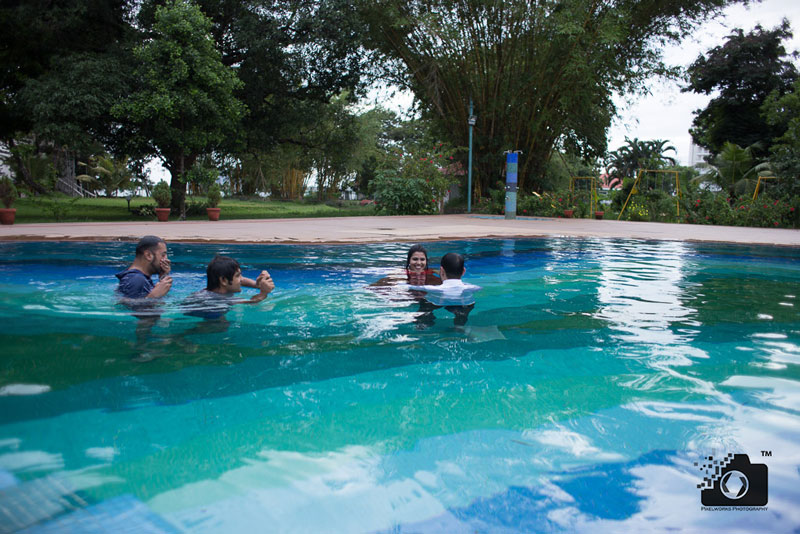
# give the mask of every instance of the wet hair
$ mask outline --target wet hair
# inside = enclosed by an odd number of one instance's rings
[[[207,290],[211,291],[220,287],[220,277],[228,281],[232,281],[237,271],[240,271],[240,264],[234,259],[226,256],[216,255],[211,261],[207,267]]]
[[[459,279],[462,277],[464,269],[464,258],[459,254],[450,252],[444,255],[441,260],[440,265],[444,271],[448,278]]]
[[[135,253],[137,257],[143,256],[146,251],[152,251],[159,247],[158,245],[166,242],[161,238],[153,235],[149,235],[141,238],[137,245]]]
[[[426,265],[426,270],[428,267],[428,258],[427,251],[421,244],[417,244],[410,247],[407,256],[406,269],[408,270],[410,266],[410,262],[412,255],[416,252],[421,252],[425,255]]]

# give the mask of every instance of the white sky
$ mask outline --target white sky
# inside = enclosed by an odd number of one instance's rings
[[[691,138],[688,132],[692,122],[694,110],[704,108],[712,97],[690,93],[681,93],[679,84],[672,82],[654,81],[650,96],[640,98],[631,105],[624,104],[623,99],[616,100],[620,115],[613,123],[609,133],[609,150],[615,150],[624,144],[625,136],[642,140],[665,139],[677,149],[679,163],[688,164]],[[678,45],[665,50],[665,58],[668,64],[686,67],[694,61],[699,54],[724,43],[725,39],[734,28],[741,28],[747,33],[760,23],[765,29],[773,29],[784,18],[789,19],[795,38],[783,44],[789,53],[800,49],[800,0],[766,0],[746,7],[739,5],[731,6],[725,12],[724,17],[705,24],[689,39]]]
[[[711,97],[692,93],[681,93],[679,83],[654,80],[651,89],[651,95],[638,98],[627,104],[623,98],[616,99],[619,115],[613,123],[609,133],[609,150],[614,150],[623,145],[625,136],[642,140],[665,139],[677,149],[677,158],[682,165],[688,163],[691,140],[688,131],[692,123],[694,110],[704,108]],[[734,28],[741,28],[747,33],[760,23],[765,29],[775,28],[784,17],[788,19],[794,32],[793,40],[783,43],[789,53],[800,49],[800,0],[765,0],[746,7],[739,4],[729,7],[721,18],[709,22],[699,28],[694,35],[679,45],[664,50],[667,64],[686,67],[694,61],[698,55],[715,46],[721,45]],[[409,94],[390,95],[387,91],[374,90],[368,99],[399,111],[407,110],[412,100]],[[158,161],[152,161],[148,166],[151,170],[151,179],[155,181],[162,179],[169,180],[169,176]]]

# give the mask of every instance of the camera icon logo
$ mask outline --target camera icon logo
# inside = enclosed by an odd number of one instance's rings
[[[768,470],[766,464],[752,464],[747,454],[729,454],[719,459],[715,459],[711,456],[705,457],[702,464],[694,463],[704,474],[703,482],[696,486],[701,490],[701,501],[704,506],[765,506],[768,501]]]

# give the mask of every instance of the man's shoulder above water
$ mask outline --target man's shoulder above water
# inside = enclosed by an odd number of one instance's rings
[[[153,289],[155,285],[152,281],[151,277],[142,272],[140,269],[130,268],[115,274],[119,281],[117,291],[122,297],[133,299],[145,298]]]

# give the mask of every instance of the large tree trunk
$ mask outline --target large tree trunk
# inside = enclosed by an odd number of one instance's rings
[[[170,209],[173,215],[184,216],[185,212],[186,186],[186,182],[183,178],[185,174],[194,164],[198,156],[197,152],[188,155],[180,154],[176,154],[168,161],[165,164],[171,175],[170,187],[172,194]]]
[[[22,175],[21,177],[24,184],[30,188],[35,194],[46,194],[47,190],[44,186],[36,181],[17,152],[11,150],[13,159]],[[7,142],[8,149],[13,149],[16,145],[13,139],[9,139]]]

